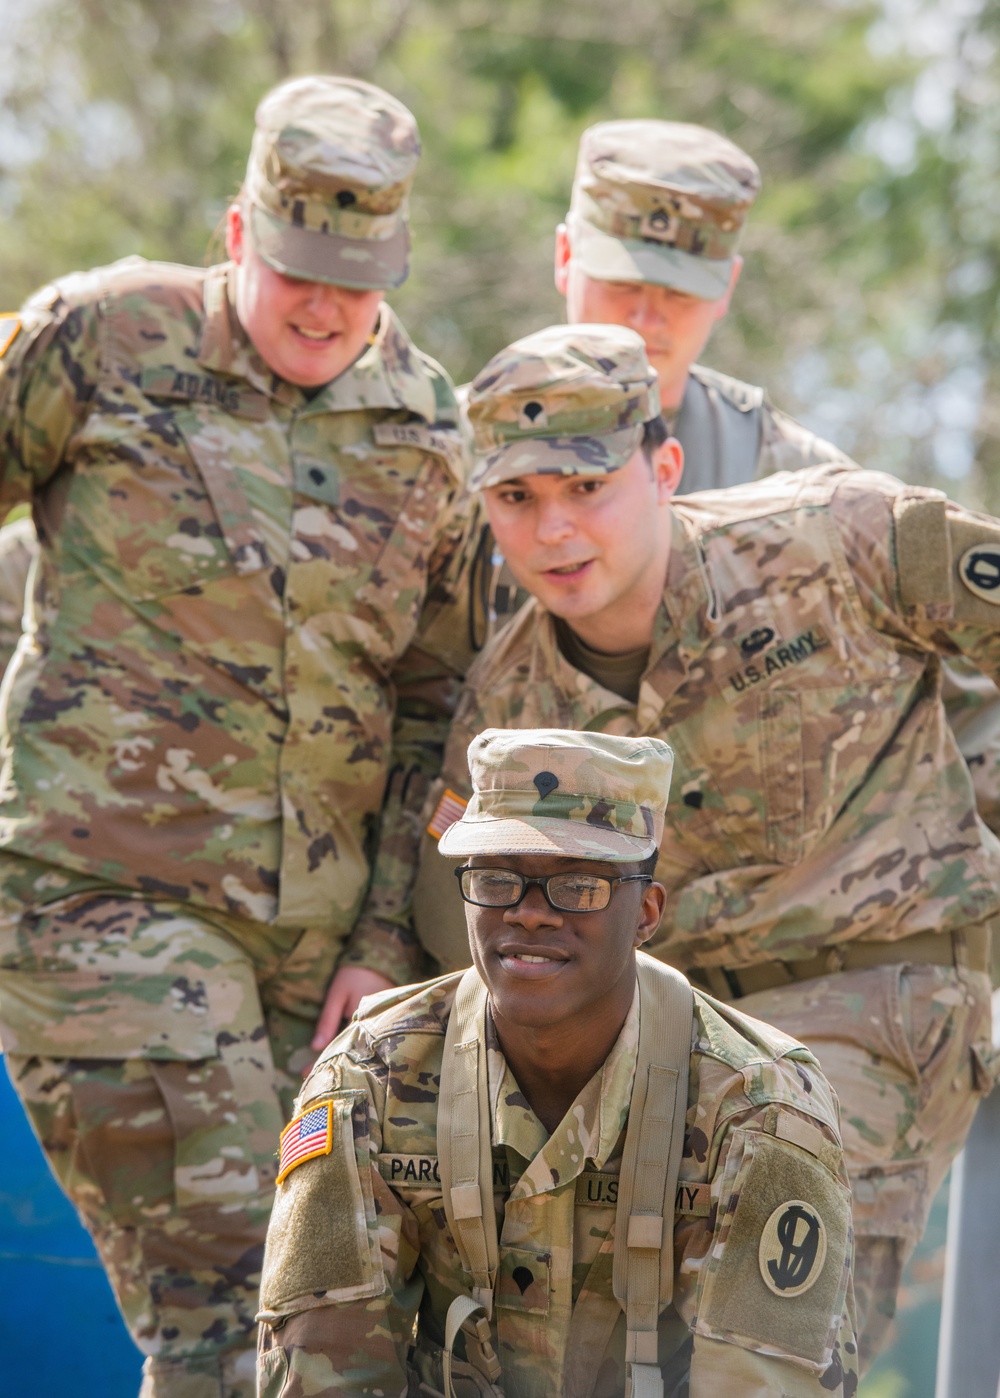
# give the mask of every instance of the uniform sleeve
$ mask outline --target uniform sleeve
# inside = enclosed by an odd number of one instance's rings
[[[760,478],[784,471],[794,471],[811,466],[830,464],[850,467],[856,464],[831,443],[817,436],[792,418],[765,402],[762,410],[761,441],[756,476]]]
[[[693,1331],[690,1398],[713,1398],[720,1393],[798,1398],[852,1398],[858,1384],[851,1265],[853,1246],[850,1196],[837,1132],[794,1105],[802,1090],[787,1080],[783,1089],[760,1091],[734,1083],[731,1096],[780,1099],[726,1118],[710,1142],[689,1126],[687,1152],[701,1155],[712,1201],[708,1218],[685,1220],[676,1239],[680,1252],[675,1305]],[[781,1069],[771,1064],[766,1071],[775,1079],[791,1072],[791,1063]],[[681,1175],[692,1173],[687,1161]]]
[[[463,495],[456,505],[431,564],[428,594],[416,640],[399,661],[393,676],[397,698],[390,774],[380,820],[379,839],[368,896],[341,960],[341,965],[360,965],[381,973],[398,986],[422,979],[424,970],[423,952],[412,928],[411,903],[423,827],[421,817],[431,788],[441,770],[450,725],[461,694],[463,677],[473,657],[469,631],[470,579],[477,533],[473,526],[471,497]]]
[[[859,471],[847,477],[834,496],[833,515],[861,600],[875,626],[920,649],[943,656],[965,656],[974,668],[996,682],[1000,679],[1000,521],[964,508],[935,491],[903,486],[893,479]]]
[[[305,1154],[279,1184],[268,1232],[262,1279],[258,1363],[258,1398],[304,1398],[311,1394],[399,1395],[407,1389],[406,1355],[423,1288],[416,1271],[418,1239],[414,1217],[382,1180],[374,1164],[381,1140],[371,1094],[360,1080],[364,1075],[349,1065],[344,1086],[337,1063],[323,1058],[304,1089],[301,1109],[282,1138],[305,1121],[306,1141],[318,1130],[314,1154]],[[332,1075],[334,1085],[323,1091],[323,1074]],[[329,1113],[329,1139],[322,1132]]]
[[[31,497],[36,488],[46,483],[65,461],[70,440],[85,419],[96,390],[100,364],[99,315],[93,303],[71,304],[55,287],[49,287],[28,302],[17,319],[12,333],[8,328],[0,340],[3,349],[0,359],[0,505],[8,508]]]

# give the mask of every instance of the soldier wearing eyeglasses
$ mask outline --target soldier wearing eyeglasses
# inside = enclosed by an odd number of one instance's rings
[[[665,890],[652,878],[674,758],[665,741],[554,730],[488,730],[468,749],[473,799],[439,844],[442,855],[464,860],[456,872],[467,910],[473,969],[370,999],[314,1067],[281,1143],[278,1193],[265,1258],[259,1374],[260,1398],[337,1394],[505,1395],[509,1398],[715,1398],[719,1393],[849,1398],[856,1391],[850,1208],[833,1096],[813,1056],[794,1040],[715,1001],[639,950],[660,923]]]

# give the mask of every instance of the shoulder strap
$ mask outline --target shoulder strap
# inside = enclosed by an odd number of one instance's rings
[[[613,1293],[626,1314],[628,1375],[626,1398],[662,1398],[663,1386],[657,1360],[658,1317],[672,1299],[674,1206],[684,1136],[693,1008],[692,988],[680,973],[640,952],[637,957],[640,1000],[640,1027],[638,1053],[616,1208]]]
[[[473,1281],[473,1296],[491,1318],[499,1250],[492,1194],[492,1158],[488,1106],[488,1087],[483,1028],[487,999],[486,989],[475,968],[468,969],[459,983],[445,1036],[438,1114],[438,1155],[445,1213],[462,1262]]]

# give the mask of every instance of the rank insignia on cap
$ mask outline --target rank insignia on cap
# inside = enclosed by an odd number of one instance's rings
[[[19,333],[22,323],[19,315],[11,313],[0,313],[0,359],[4,355]]]
[[[985,541],[968,549],[961,558],[958,565],[959,575],[967,589],[982,600],[995,605],[1000,605],[1000,547]]]
[[[819,1278],[824,1266],[827,1246],[825,1226],[817,1211],[802,1200],[789,1200],[774,1210],[764,1227],[758,1251],[760,1273],[765,1284],[776,1296],[790,1298],[798,1296],[809,1290]]]
[[[293,1121],[281,1132],[279,1166],[276,1181],[280,1184],[294,1168],[308,1160],[328,1154],[332,1151],[332,1102],[328,1101],[291,1120]]]
[[[462,817],[468,803],[449,788],[443,794],[426,829],[428,834],[437,840],[457,821]]]

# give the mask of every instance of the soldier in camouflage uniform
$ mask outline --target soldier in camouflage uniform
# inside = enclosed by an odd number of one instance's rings
[[[412,1393],[520,1398],[672,1398],[746,1394],[849,1398],[858,1386],[850,1274],[850,1207],[834,1098],[811,1053],[782,1034],[690,988],[685,979],[637,951],[660,922],[665,892],[652,878],[670,781],[671,751],[662,740],[570,732],[490,730],[468,749],[474,800],[441,842],[441,853],[469,860],[460,870],[476,969],[366,1001],[355,1023],[322,1056],[299,1095],[298,1114],[282,1137],[280,1183],[269,1235],[261,1293],[261,1398]]]
[[[205,270],[130,260],[50,285],[0,328],[0,450],[6,503],[30,499],[42,549],[24,639],[7,684],[0,803],[4,915],[0,927],[0,1029],[12,1076],[56,1173],[92,1233],[136,1342],[146,1354],[143,1398],[251,1398],[259,1270],[274,1181],[273,1143],[308,1062],[325,991],[339,962],[336,1005],[398,980],[396,941],[364,914],[369,854],[390,768],[415,800],[438,764],[463,662],[464,624],[445,624],[464,462],[452,387],[442,370],[417,350],[381,297],[408,272],[407,197],[420,150],[414,118],[396,99],[365,83],[322,77],[289,81],[261,102],[244,191],[227,215],[230,263]]]
[[[440,781],[428,805],[416,904],[417,930],[444,970],[467,964],[462,912],[432,846],[468,796],[463,757],[469,738],[486,726],[560,727],[669,737],[680,796],[668,812],[657,875],[668,892],[663,922],[650,947],[708,988],[809,1044],[839,1094],[855,1204],[856,1282],[862,1362],[876,1350],[892,1312],[900,1269],[923,1228],[930,1201],[967,1130],[986,1079],[989,1027],[987,922],[1000,905],[1000,844],[977,816],[969,774],[946,723],[941,702],[940,656],[962,653],[992,676],[1000,669],[1000,523],[959,508],[937,493],[854,468],[819,467],[670,503],[681,468],[676,444],[663,440],[654,378],[634,331],[585,325],[538,332],[497,355],[473,383],[469,409],[479,457],[472,484],[483,487],[493,527],[522,584],[537,595],[475,662],[456,718]]]

